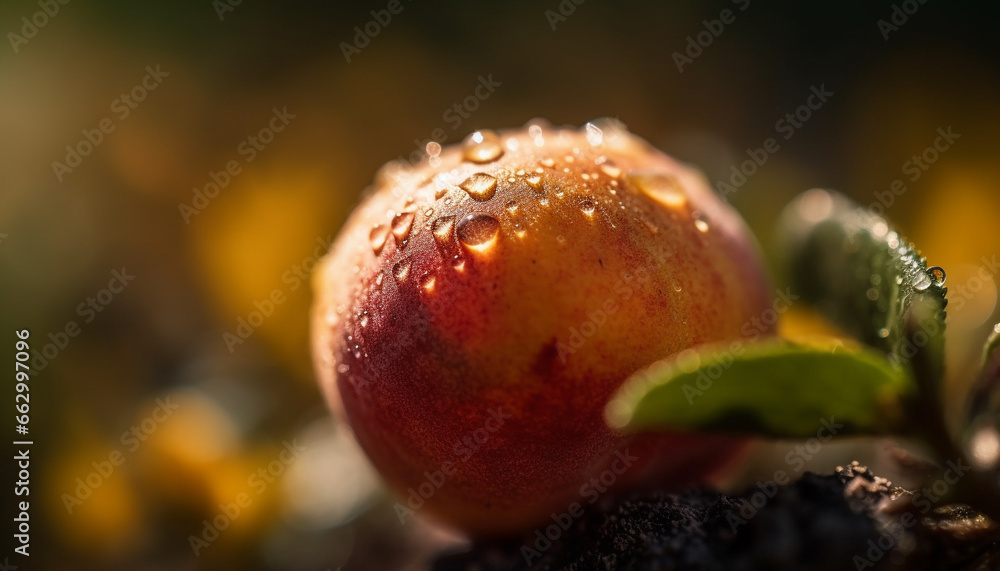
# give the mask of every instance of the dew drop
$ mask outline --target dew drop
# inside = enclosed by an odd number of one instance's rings
[[[454,216],[446,216],[435,220],[432,225],[432,232],[435,238],[439,243],[443,244],[450,241],[454,224]]]
[[[890,333],[889,329],[885,328],[881,328],[878,333],[879,337],[884,339],[888,337]]]
[[[516,202],[512,200],[506,204],[505,208],[509,214],[513,215],[517,212],[518,208],[518,206]]]
[[[675,282],[673,285],[673,287],[674,291],[679,293],[682,292],[683,289],[681,285],[680,284]]]
[[[498,220],[486,214],[469,214],[457,223],[457,234],[461,243],[467,247],[481,251],[492,247],[498,238],[500,225]]]
[[[600,146],[603,142],[603,131],[594,124],[588,122],[585,127],[586,131],[586,138],[589,144],[593,146]]]
[[[939,286],[943,286],[947,279],[946,273],[944,269],[937,266],[933,266],[928,271],[934,279],[935,285]]]
[[[428,208],[423,212],[424,216],[429,217],[433,215],[434,213],[434,209],[432,208]]]
[[[555,163],[553,159],[551,158],[544,158],[539,161],[540,164],[544,167],[548,168],[552,168],[553,167]]]
[[[579,204],[581,212],[585,215],[589,217],[593,217],[596,208],[595,204],[592,200],[588,199],[584,199]]]
[[[440,199],[448,192],[447,188],[439,188],[435,193],[435,199]]]
[[[918,291],[925,291],[931,286],[933,282],[931,277],[927,273],[921,272],[916,276],[914,284],[914,288]]]
[[[489,174],[483,173],[477,173],[472,175],[458,186],[468,193],[471,198],[477,201],[486,201],[490,199],[494,196],[497,186],[497,179]]]
[[[533,176],[526,179],[528,184],[535,190],[539,190],[541,187],[541,177],[537,176]]]
[[[544,134],[541,125],[534,124],[529,126],[528,131],[529,135],[534,138],[540,137]]]
[[[599,168],[603,173],[612,178],[618,178],[621,174],[621,169],[610,162],[606,162],[601,164]]]
[[[539,204],[544,207],[548,207],[549,206],[549,202],[548,198],[543,197],[539,199]]]
[[[397,283],[403,283],[409,275],[411,268],[411,262],[409,258],[404,258],[404,259],[396,263],[393,267],[392,271]]]
[[[385,225],[381,224],[374,227],[371,231],[369,237],[371,246],[375,255],[379,255],[384,247],[390,231],[390,228]]]
[[[406,240],[410,233],[414,219],[414,214],[411,212],[403,212],[395,216],[392,223],[392,232],[395,238],[398,242],[402,242]]]
[[[382,283],[384,278],[384,274],[380,273],[376,278],[375,281],[376,286],[381,286]]]
[[[436,277],[432,274],[426,273],[421,276],[420,281],[420,285],[423,290],[427,293],[433,293],[436,283]]]
[[[670,208],[678,208],[684,206],[687,202],[687,198],[681,189],[677,180],[673,176],[662,174],[640,174],[630,177],[631,182],[649,197]]]
[[[460,255],[454,255],[451,261],[452,266],[456,271],[460,272],[464,271],[465,267],[465,261]]]
[[[700,212],[693,212],[692,217],[694,220],[695,227],[701,232],[704,233],[708,232],[710,228],[708,223]]]
[[[889,232],[886,238],[889,248],[894,249],[898,248],[900,244],[899,234],[893,231]]]
[[[466,160],[477,163],[487,163],[496,160],[504,153],[500,138],[492,131],[486,130],[474,132],[466,138],[463,144],[463,155]]]
[[[350,370],[350,366],[342,363],[337,366],[337,372],[341,374],[345,374]]]
[[[359,320],[359,324],[362,328],[366,327],[369,321],[369,317],[366,313],[361,316]]]
[[[556,238],[556,241],[560,247],[565,245],[567,240],[564,236],[560,235],[559,234]]]
[[[520,239],[523,239],[526,235],[526,231],[520,223],[515,223],[514,228],[515,236]]]

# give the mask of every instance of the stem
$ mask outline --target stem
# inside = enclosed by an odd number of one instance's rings
[[[922,347],[914,344],[919,349],[909,363],[917,385],[917,396],[908,408],[909,417],[915,425],[917,435],[934,450],[940,466],[952,460],[971,468],[950,491],[950,501],[967,504],[1000,523],[1000,496],[997,492],[997,475],[994,471],[977,469],[963,448],[957,444],[948,427],[945,416],[945,400],[941,390],[943,373],[943,356],[935,354],[930,345]],[[904,319],[904,334],[913,341],[919,330],[919,310],[909,312]]]

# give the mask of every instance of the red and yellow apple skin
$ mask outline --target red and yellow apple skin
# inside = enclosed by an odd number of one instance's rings
[[[628,376],[658,360],[703,343],[735,339],[748,334],[745,324],[770,306],[769,286],[755,242],[738,215],[712,193],[703,177],[612,122],[577,130],[536,125],[497,134],[485,130],[412,166],[390,163],[380,172],[373,189],[349,219],[314,278],[316,297],[312,323],[314,361],[321,387],[334,411],[344,413],[363,449],[405,506],[475,536],[524,532],[577,504],[586,505],[612,488],[676,488],[709,479],[745,449],[743,441],[714,436],[676,433],[620,434],[607,427],[603,414],[609,398]]]

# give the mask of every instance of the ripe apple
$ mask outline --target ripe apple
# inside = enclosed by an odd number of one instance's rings
[[[397,509],[418,511],[476,536],[526,531],[551,517],[591,503],[610,490],[648,486],[675,488],[709,479],[744,450],[744,441],[716,436],[672,433],[618,434],[606,425],[603,412],[609,398],[628,376],[658,360],[700,344],[741,338],[747,322],[770,306],[769,286],[755,241],[736,212],[714,195],[701,174],[656,150],[612,121],[579,129],[554,128],[540,124],[501,133],[480,131],[448,149],[429,144],[429,156],[416,165],[388,164],[380,173],[373,188],[350,218],[314,278],[316,298],[312,322],[314,360],[320,384],[333,409],[344,413],[362,447],[390,486],[402,496]]]

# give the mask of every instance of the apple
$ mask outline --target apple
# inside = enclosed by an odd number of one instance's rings
[[[454,147],[429,146],[430,155],[414,166],[392,162],[381,170],[371,191],[353,213],[313,278],[315,292],[312,331],[314,361],[321,389],[334,410],[344,414],[362,448],[391,488],[398,492],[403,509],[421,513],[477,537],[522,532],[614,492],[638,487],[675,488],[710,480],[745,450],[745,440],[711,435],[671,433],[620,434],[607,426],[603,414],[609,398],[628,376],[654,362],[697,345],[746,337],[746,323],[770,307],[770,288],[755,241],[738,214],[714,194],[700,173],[662,153],[612,120],[577,128],[555,128],[539,123],[506,132],[478,131]]]

